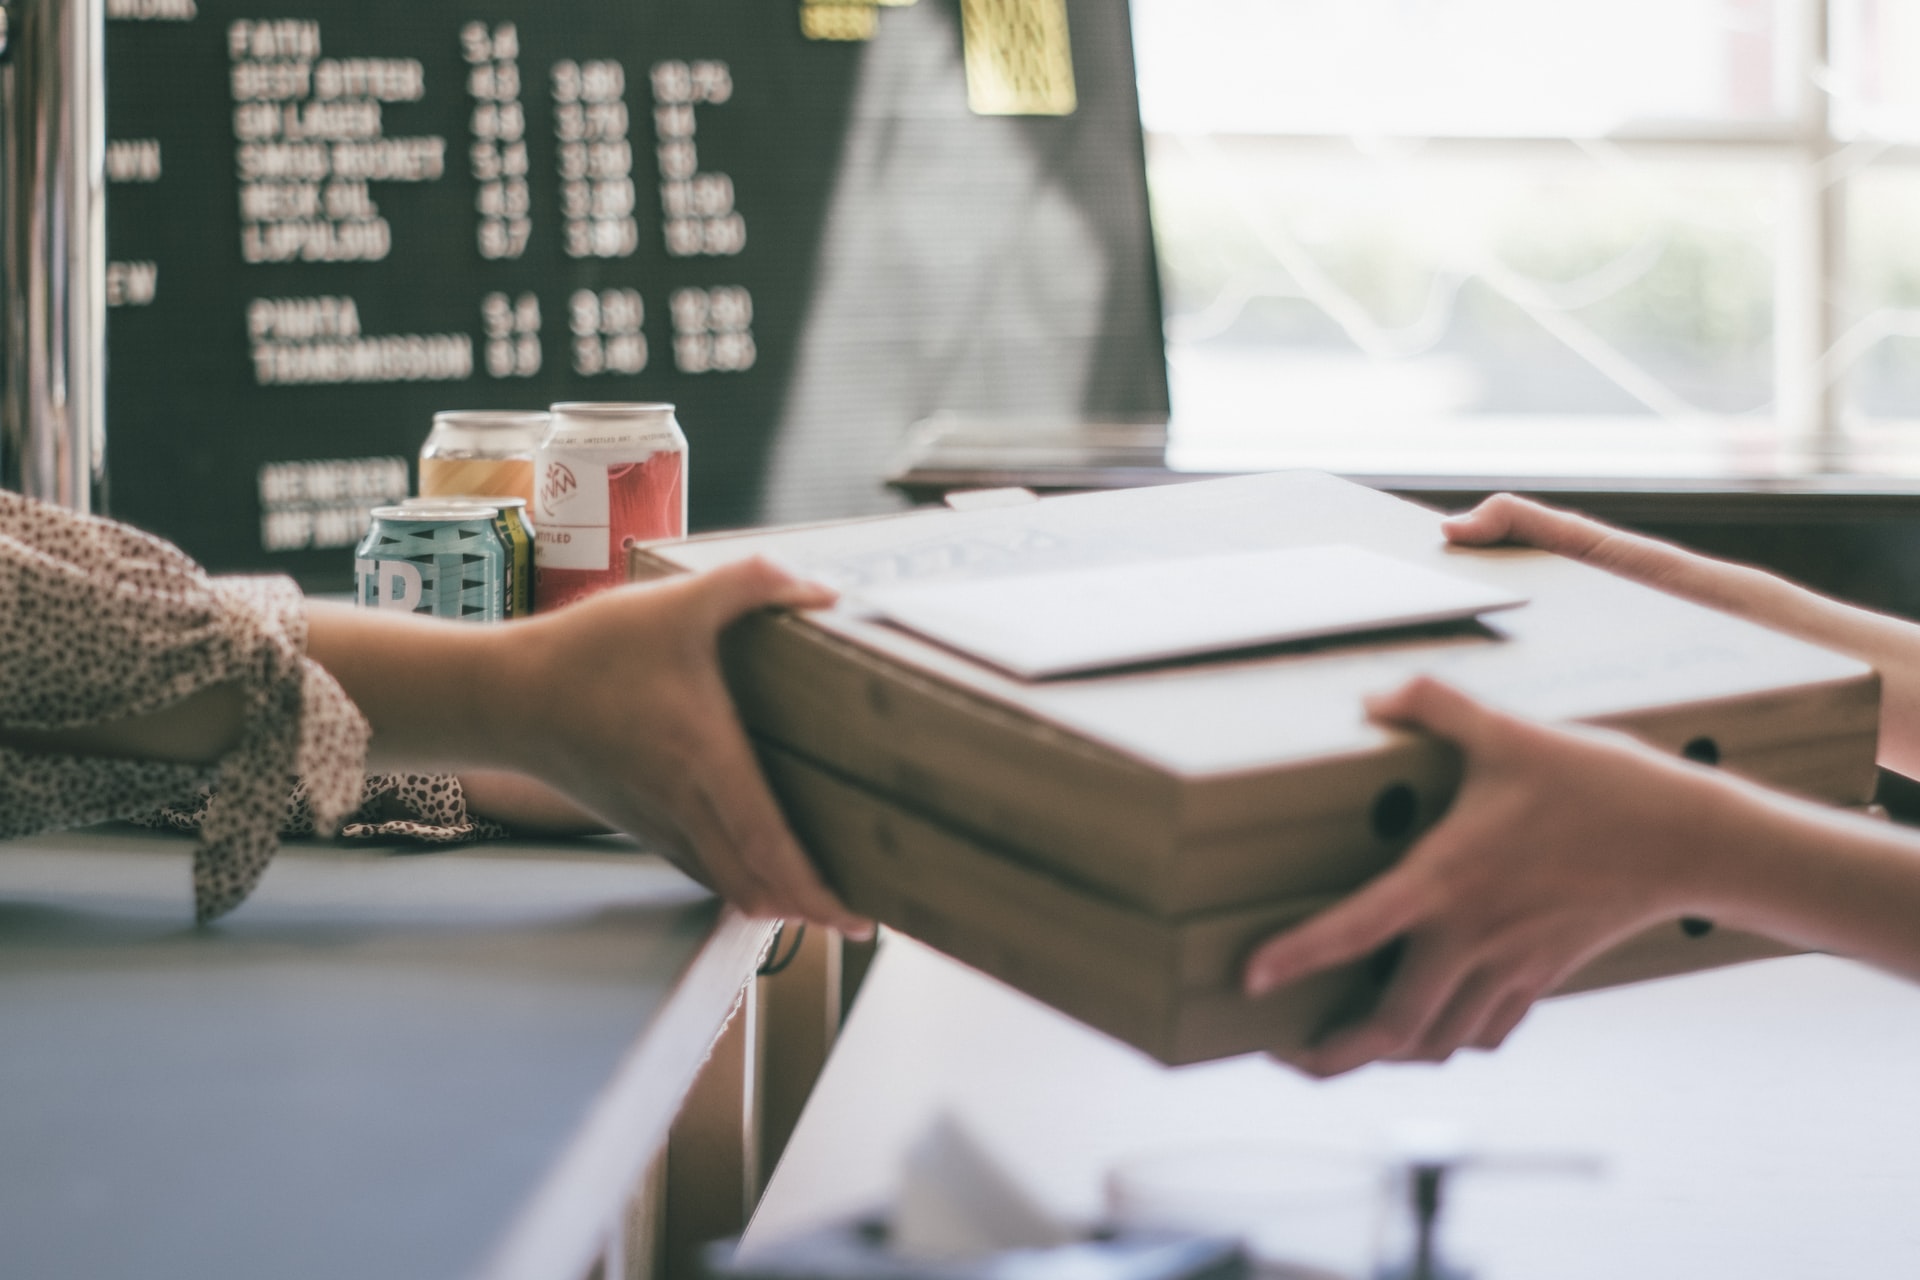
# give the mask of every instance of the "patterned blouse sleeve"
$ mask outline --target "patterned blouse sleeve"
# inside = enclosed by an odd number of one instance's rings
[[[137,530],[0,491],[0,726],[29,732],[70,729],[149,714],[215,685],[238,683],[245,718],[239,742],[224,758],[207,767],[27,752],[0,746],[0,837],[81,824],[145,812],[210,783],[216,793],[200,832],[193,873],[196,915],[203,923],[237,907],[257,883],[274,852],[286,797],[296,773],[304,778],[317,822],[328,829],[358,801],[369,730],[365,719],[330,675],[305,656],[306,616],[302,595],[287,578],[211,578],[179,549]]]

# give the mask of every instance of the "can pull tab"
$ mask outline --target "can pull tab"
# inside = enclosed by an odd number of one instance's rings
[[[1553,1153],[1484,1153],[1470,1149],[1463,1132],[1451,1125],[1411,1126],[1399,1136],[1390,1192],[1399,1202],[1388,1206],[1389,1221],[1402,1212],[1403,1234],[1388,1238],[1404,1241],[1398,1248],[1390,1248],[1373,1273],[1372,1280],[1473,1280],[1473,1273],[1445,1258],[1440,1230],[1452,1175],[1464,1171],[1597,1177],[1603,1169],[1599,1160],[1589,1156]]]

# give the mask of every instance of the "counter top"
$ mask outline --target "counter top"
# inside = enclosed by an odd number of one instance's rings
[[[907,1152],[941,1113],[954,1114],[1054,1217],[1092,1222],[1103,1210],[1103,1177],[1116,1166],[1171,1153],[1271,1151],[1373,1153],[1406,1122],[1455,1122],[1483,1151],[1595,1158],[1598,1178],[1493,1173],[1458,1180],[1449,1231],[1479,1280],[1684,1280],[1701,1277],[1772,1280],[1909,1275],[1920,1257],[1920,1107],[1914,1106],[1916,1063],[1920,1063],[1920,987],[1836,958],[1804,955],[1549,1001],[1539,1006],[1498,1054],[1463,1053],[1444,1066],[1382,1064],[1321,1084],[1258,1056],[1171,1070],[918,944],[889,935],[745,1240],[749,1256],[791,1235],[868,1210],[891,1195]]]
[[[384,849],[295,846],[282,853],[249,903],[209,928],[192,926],[188,841],[170,836],[108,828],[0,844],[0,1237],[9,1274],[90,1276],[555,1277],[576,1280],[591,1267],[626,1192],[655,1152],[772,929],[737,916],[660,860],[621,840],[552,845],[513,843],[399,857]]]

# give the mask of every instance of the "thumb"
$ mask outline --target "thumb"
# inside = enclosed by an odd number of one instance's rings
[[[1447,518],[1441,526],[1448,541],[1462,545],[1481,546],[1503,543],[1531,546],[1583,560],[1617,531],[1573,512],[1548,506],[1510,493],[1496,494],[1467,512]]]
[[[704,572],[692,580],[691,586],[699,601],[698,612],[715,631],[722,630],[749,613],[768,608],[825,608],[837,600],[837,594],[826,586],[801,580],[763,557],[753,557]]]
[[[1449,542],[1461,545],[1484,546],[1510,541],[1523,541],[1524,537],[1515,527],[1527,509],[1536,505],[1509,493],[1500,493],[1487,498],[1468,511],[1449,516],[1442,523],[1442,531]]]
[[[1514,726],[1511,718],[1482,704],[1461,691],[1429,676],[1418,676],[1394,692],[1367,698],[1365,706],[1371,718],[1401,727],[1419,729],[1452,742],[1470,754],[1479,755],[1491,749]]]

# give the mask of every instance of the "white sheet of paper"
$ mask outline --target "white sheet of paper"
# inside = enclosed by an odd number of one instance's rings
[[[1192,557],[981,579],[874,588],[861,593],[857,602],[896,625],[1026,679],[1040,679],[1264,645],[1470,618],[1527,603],[1523,596],[1470,579],[1442,573],[1352,545],[1327,545]]]

